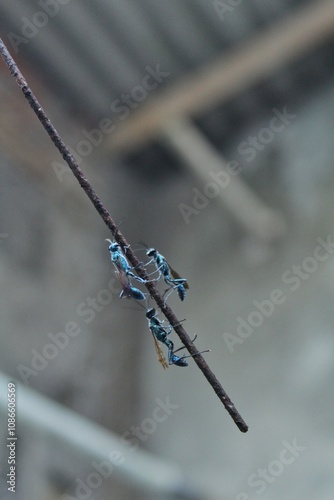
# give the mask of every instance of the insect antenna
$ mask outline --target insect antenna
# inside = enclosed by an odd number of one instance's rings
[[[146,248],[147,249],[149,249],[149,246],[142,240],[137,241],[138,244]]]

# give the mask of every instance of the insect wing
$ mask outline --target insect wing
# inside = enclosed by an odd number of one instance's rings
[[[181,280],[183,281],[183,286],[187,289],[189,289],[189,286],[186,280],[179,275],[170,265],[168,262],[168,265],[170,269],[170,271],[174,279]]]
[[[131,291],[131,285],[126,275],[123,271],[118,268],[116,264],[114,264],[115,270],[115,274],[121,286],[122,290],[120,296],[122,298],[132,298]]]
[[[158,342],[153,333],[152,334],[153,338],[156,352],[157,353],[158,359],[164,369],[167,369],[169,366],[161,348],[161,347],[158,343]]]
[[[131,286],[128,279],[125,274],[125,273],[118,269],[116,265],[115,266],[115,274],[121,286],[122,290],[120,294],[121,299],[122,298],[131,298]]]
[[[120,294],[120,298],[132,298],[136,300],[145,300],[145,295],[138,289],[132,286],[131,283],[125,273],[125,272],[121,271],[115,264],[115,274],[122,288],[122,290]]]

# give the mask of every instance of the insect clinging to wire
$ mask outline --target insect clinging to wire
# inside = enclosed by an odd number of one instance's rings
[[[109,243],[109,250],[112,262],[114,263],[118,270],[133,278],[142,283],[145,283],[146,281],[140,277],[135,275],[131,270],[135,268],[131,268],[122,250],[120,245],[115,241],[111,241],[110,239],[106,239]]]
[[[151,332],[154,338],[168,347],[168,365],[176,364],[178,366],[187,366],[188,364],[184,359],[179,357],[174,354],[174,345],[172,341],[168,337],[172,330],[172,326],[164,327],[162,322],[157,317],[156,311],[153,307],[147,310],[146,314]],[[169,365],[165,366],[163,362],[162,364],[165,369]],[[159,359],[160,363],[162,361]]]
[[[178,295],[181,301],[185,300],[186,293],[186,289],[190,289],[186,279],[181,277],[169,264],[163,255],[158,252],[155,248],[150,248],[143,242],[139,242],[146,247],[146,255],[152,258],[144,265],[150,265],[153,261],[156,267],[156,271],[153,272],[159,272],[159,278],[162,274],[164,281],[173,289],[166,295],[165,302],[174,289],[177,290]]]
[[[189,365],[185,359],[201,353],[179,356],[175,353],[185,348],[184,346],[174,351],[174,343],[170,340],[169,336],[173,328],[170,324],[164,327],[164,322],[158,318],[155,308],[150,308],[146,310],[146,316],[153,339],[158,358],[164,369],[168,368],[169,365],[175,365],[184,367]],[[131,282],[132,277],[143,283],[149,282],[137,276],[132,271],[133,267],[130,267],[128,262],[124,254],[125,252],[117,242],[108,239],[110,256],[114,266],[116,276],[120,283],[122,289],[120,293],[120,298],[131,298],[140,301],[145,299],[147,294],[145,294],[133,286]],[[147,265],[154,261],[156,268],[155,272],[159,272],[159,279],[162,275],[164,280],[172,289],[167,295],[166,300],[169,294],[176,288],[180,299],[184,299],[188,285],[186,279],[180,277],[169,265],[164,257],[155,249],[147,247],[147,256],[151,258]],[[165,345],[168,349],[168,363],[159,344],[159,342]]]
[[[164,327],[162,321],[158,319],[156,311],[154,308],[150,308],[146,311],[146,315],[153,338],[166,345],[168,349],[168,364],[167,366],[166,360],[161,361],[160,356],[159,360],[165,369],[168,365],[175,365],[184,367],[189,366],[185,358],[194,357],[194,355],[184,355],[180,357],[175,354],[177,352],[185,348],[184,346],[174,351],[174,345],[172,341],[168,337],[172,330],[172,326]],[[201,353],[210,351],[206,350],[205,351],[201,351]]]

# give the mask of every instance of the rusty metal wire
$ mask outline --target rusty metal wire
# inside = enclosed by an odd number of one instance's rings
[[[51,139],[90,200],[117,242],[124,248],[126,247],[128,260],[137,271],[138,276],[147,281],[146,286],[150,295],[155,301],[171,325],[190,354],[194,356],[194,360],[220,400],[241,432],[247,432],[248,427],[233,403],[208,365],[191,340],[189,336],[169,306],[164,301],[162,297],[158,292],[153,282],[149,281],[144,270],[140,265],[141,264],[115,222],[79,166],[45,112],[30,88],[27,82],[15,63],[3,41],[0,38],[0,52],[2,57],[21,90],[27,100]]]

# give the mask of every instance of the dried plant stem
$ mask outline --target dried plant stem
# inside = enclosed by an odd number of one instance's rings
[[[127,246],[127,257],[131,265],[135,267],[139,276],[145,280],[147,279],[144,269],[140,267],[140,262],[123,235],[119,230],[116,224],[80,168],[78,164],[60,136],[31,90],[3,42],[0,37],[0,52],[2,57],[23,93],[32,108],[51,139],[68,165],[70,169],[102,218],[105,223],[110,230],[114,238],[123,248]],[[238,427],[243,432],[247,432],[248,427],[216,377],[207,364],[203,357],[199,352],[169,306],[165,304],[162,297],[153,283],[148,281],[145,285],[151,296],[155,301],[181,340],[208,381],[232,418]]]

